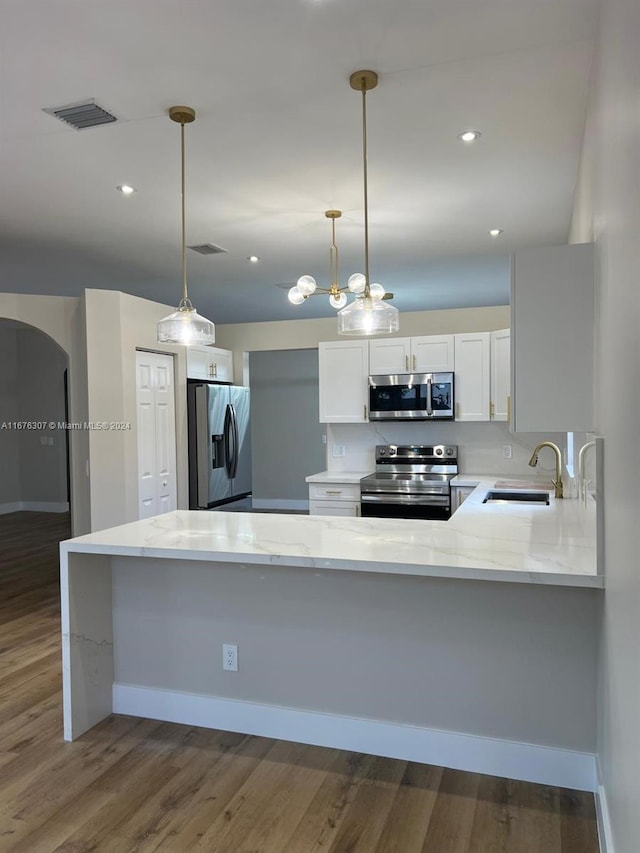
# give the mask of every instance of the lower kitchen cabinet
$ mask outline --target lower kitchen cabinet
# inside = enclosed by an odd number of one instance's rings
[[[360,516],[360,483],[345,483],[337,482],[319,484],[315,483],[309,484],[309,515],[348,516]]]
[[[451,500],[452,514],[457,510],[466,499],[474,490],[476,486],[452,486],[451,491]]]

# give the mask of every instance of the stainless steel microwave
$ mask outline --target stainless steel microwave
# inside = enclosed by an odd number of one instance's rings
[[[369,420],[409,420],[454,419],[454,374],[450,372],[438,373],[378,375],[369,375]]]

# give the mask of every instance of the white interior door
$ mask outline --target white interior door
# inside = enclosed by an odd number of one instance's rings
[[[176,445],[174,383],[174,364],[172,355],[137,351],[136,359],[138,462],[139,518],[145,518],[177,509]]]

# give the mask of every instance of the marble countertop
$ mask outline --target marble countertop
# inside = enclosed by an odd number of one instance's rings
[[[478,485],[449,521],[389,519],[180,510],[61,542],[61,555],[71,552],[228,562],[313,568],[569,586],[603,587],[603,577],[597,574],[594,512],[576,500],[557,500],[551,495],[549,506],[482,504],[485,494],[499,478],[467,474],[460,484]]]
[[[325,471],[307,476],[304,480],[308,483],[328,484],[339,483],[359,483],[362,478],[373,472],[372,469],[364,471]]]

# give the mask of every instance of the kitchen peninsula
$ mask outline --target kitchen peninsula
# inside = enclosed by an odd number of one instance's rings
[[[602,580],[596,573],[595,546],[578,501],[554,501],[547,507],[491,507],[481,502],[492,481],[482,481],[449,522],[178,511],[72,539],[61,544],[65,739],[72,740],[113,712],[264,735],[587,789],[594,783],[597,626]],[[238,645],[238,673],[222,670],[222,643]]]

